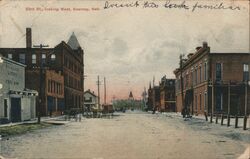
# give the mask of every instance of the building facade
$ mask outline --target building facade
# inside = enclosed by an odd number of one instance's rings
[[[160,83],[160,104],[159,111],[164,112],[174,112],[175,110],[175,79],[167,79],[165,75],[161,80]]]
[[[0,48],[0,51],[5,57],[24,64],[27,65],[25,73],[26,77],[26,88],[37,90],[41,96],[41,101],[39,108],[42,115],[46,115],[51,114],[52,109],[54,113],[56,113],[73,108],[83,109],[84,100],[83,96],[84,84],[84,78],[83,76],[84,72],[83,58],[84,53],[74,33],[72,34],[67,43],[63,41],[54,47],[50,48],[46,48],[41,45],[36,48],[32,47],[32,33],[31,28],[26,28],[26,48]],[[54,88],[62,91],[58,92],[49,92],[49,85],[51,85],[52,91]],[[58,108],[57,110],[54,108]],[[46,88],[42,89],[39,88]]]
[[[85,102],[84,104],[86,109],[88,109],[85,111],[91,111],[93,109],[98,109],[98,96],[95,95],[93,91],[92,93],[88,88],[88,90],[84,92],[84,102]]]
[[[158,86],[154,86],[152,89],[152,94],[153,98],[152,102],[153,106],[153,110],[157,110],[160,111],[160,87]]]
[[[147,106],[146,110],[151,111],[149,110],[153,110],[153,98],[152,91],[151,82],[149,85],[148,91],[148,95],[147,104],[146,102]]]
[[[148,90],[148,110],[159,111],[160,111],[160,88],[159,86],[155,86],[155,84],[151,89],[151,83]]]
[[[30,120],[36,117],[36,97],[39,93],[37,91],[29,90],[25,88],[25,65],[16,62],[6,58],[0,56],[0,109],[0,123],[17,122],[23,121]]]
[[[250,53],[211,53],[210,48],[205,41],[201,47],[197,47],[195,53],[188,54],[187,59],[180,58],[180,67],[175,70],[174,73],[176,76],[176,101],[177,111],[180,112],[186,107],[192,114],[201,114],[208,113],[206,114],[217,113],[224,113],[233,115],[238,114],[249,114],[249,108],[246,107],[250,105],[249,80]]]

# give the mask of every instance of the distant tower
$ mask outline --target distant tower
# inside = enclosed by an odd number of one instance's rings
[[[130,109],[133,110],[134,110],[134,98],[132,92],[133,91],[130,91],[128,100],[130,104]]]
[[[146,89],[144,86],[144,90],[142,94],[143,102],[144,109],[143,107],[144,110],[146,107],[147,94]],[[150,86],[151,88],[151,85]]]
[[[134,100],[134,98],[132,92],[133,91],[130,91],[129,96],[129,100]]]

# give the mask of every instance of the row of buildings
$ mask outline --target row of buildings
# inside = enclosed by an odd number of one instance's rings
[[[175,89],[175,79],[167,79],[166,76],[163,76],[158,86],[154,85],[154,82],[152,87],[150,82],[148,92],[147,109],[150,110],[157,110],[162,112],[169,111],[175,111]]]
[[[204,114],[223,113],[233,115],[239,114],[244,115],[248,115],[250,111],[249,104],[250,106],[250,93],[249,86],[250,88],[249,75],[250,53],[214,53],[210,52],[210,48],[205,41],[202,46],[196,48],[195,53],[189,53],[185,59],[183,55],[180,56],[180,66],[173,71],[175,75],[176,79],[168,79],[164,76],[160,82],[159,86],[149,87],[148,92],[148,107],[155,110],[164,111],[171,111],[182,112],[183,109],[187,109],[191,114]],[[165,81],[173,81],[175,89],[165,84]],[[170,103],[174,104],[170,107]],[[166,90],[163,89],[165,86]]]
[[[62,41],[54,47],[49,47],[46,45],[41,44],[37,45],[32,45],[32,32],[31,28],[26,28],[26,48],[0,48],[0,53],[2,57],[8,61],[12,61],[25,68],[23,72],[24,74],[24,88],[28,90],[34,90],[38,92],[38,97],[36,101],[36,107],[38,115],[45,116],[55,114],[60,114],[64,111],[72,108],[83,109],[84,97],[83,93],[84,87],[84,52],[73,32],[67,43]],[[7,109],[10,110],[15,107],[16,103],[7,101]],[[0,118],[11,119],[11,113],[3,114],[5,113],[0,113]],[[5,101],[0,95],[0,109],[5,109]],[[6,88],[5,81],[9,79],[9,77],[6,79],[1,79],[0,83]],[[7,93],[8,95],[12,90],[8,88]],[[21,78],[21,76],[17,74],[16,78]],[[1,69],[5,69],[0,64]],[[21,106],[26,105],[21,102]]]

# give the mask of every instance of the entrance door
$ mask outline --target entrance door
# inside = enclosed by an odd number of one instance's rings
[[[20,122],[21,120],[21,99],[19,98],[11,98],[11,122]]]

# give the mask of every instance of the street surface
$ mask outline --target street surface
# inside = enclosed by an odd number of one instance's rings
[[[19,136],[15,136],[1,141],[1,155],[7,158],[17,158],[34,159],[38,158],[53,159],[131,159],[236,159],[242,156],[248,156],[247,148],[249,145],[249,130],[245,131],[215,124],[211,124],[202,120],[197,119],[185,120],[174,113],[166,114],[153,114],[138,112],[128,112],[126,113],[116,113],[113,118],[88,118],[90,119],[83,118],[81,122],[77,122],[73,121],[61,126],[54,126],[44,129],[39,130]]]

